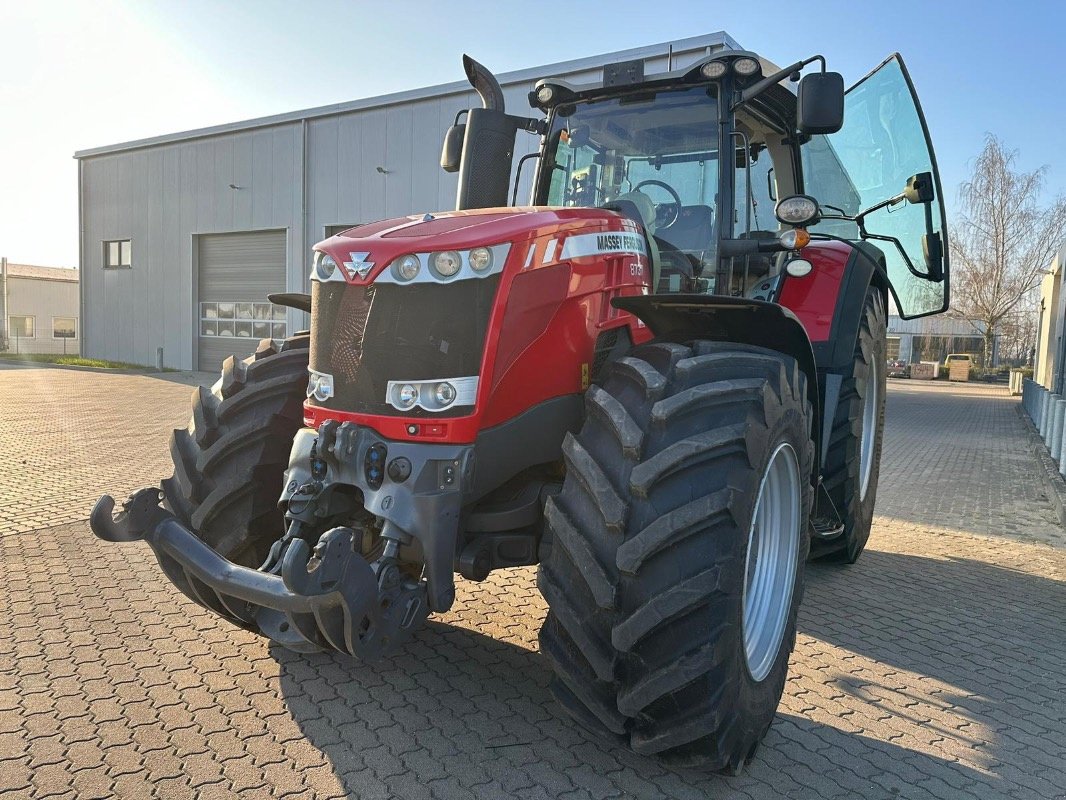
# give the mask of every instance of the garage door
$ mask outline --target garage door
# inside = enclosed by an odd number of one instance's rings
[[[286,231],[274,231],[202,235],[198,237],[198,288],[199,330],[198,369],[216,372],[229,354],[244,357],[254,352],[262,338],[280,339],[286,337],[285,309],[267,302],[267,294],[286,291]]]

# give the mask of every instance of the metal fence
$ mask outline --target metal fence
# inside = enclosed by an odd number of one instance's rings
[[[41,354],[60,355],[80,355],[80,340],[76,338],[24,337],[12,335],[6,343],[0,338],[0,353],[7,355]]]

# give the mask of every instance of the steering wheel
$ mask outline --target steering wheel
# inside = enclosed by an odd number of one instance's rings
[[[673,200],[671,204],[655,204],[656,212],[656,223],[659,230],[667,229],[676,223],[680,215],[682,204],[681,198],[674,188],[662,181],[655,179],[649,179],[639,182],[631,191],[638,191],[645,186],[655,186],[668,192]]]

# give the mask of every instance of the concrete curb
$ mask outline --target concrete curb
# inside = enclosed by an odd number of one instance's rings
[[[1030,448],[1039,463],[1037,471],[1047,490],[1047,495],[1058,516],[1061,525],[1066,526],[1066,483],[1059,471],[1058,466],[1051,457],[1042,439],[1033,424],[1024,411],[1020,403],[1015,409],[1026,431]]]
[[[144,375],[144,374],[153,375],[169,374],[167,370],[160,372],[154,368],[98,367],[79,365],[58,364],[47,362],[35,362],[16,359],[10,359],[0,358],[0,365],[40,369],[59,369],[108,373],[113,374]],[[171,369],[169,372],[180,372]]]

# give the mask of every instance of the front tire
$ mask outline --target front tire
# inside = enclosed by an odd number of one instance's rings
[[[812,538],[811,558],[837,563],[852,564],[858,559],[869,539],[875,505],[883,437],[887,365],[887,325],[884,301],[879,290],[871,285],[865,296],[860,328],[855,347],[851,375],[844,376],[823,473],[823,484],[843,523],[843,532],[831,539]]]
[[[550,607],[539,640],[555,672],[553,691],[569,713],[599,735],[610,735],[635,751],[675,764],[734,772],[750,759],[772,721],[783,690],[803,585],[803,565],[807,555],[812,473],[811,411],[804,377],[793,359],[773,351],[736,344],[697,342],[690,347],[667,343],[643,346],[609,366],[601,383],[587,392],[587,419],[581,431],[563,444],[568,471],[561,494],[549,500],[545,513],[552,546],[539,572],[539,585]]]
[[[308,361],[309,335],[299,333],[276,346],[271,339],[262,340],[255,354],[241,361],[230,355],[224,363],[220,379],[210,388],[200,387],[193,391],[193,416],[187,428],[174,430],[170,443],[175,474],[162,482],[165,504],[181,521],[222,556],[238,564],[253,568],[261,566],[272,544],[284,534],[284,515],[277,505],[293,439],[302,424]]]

